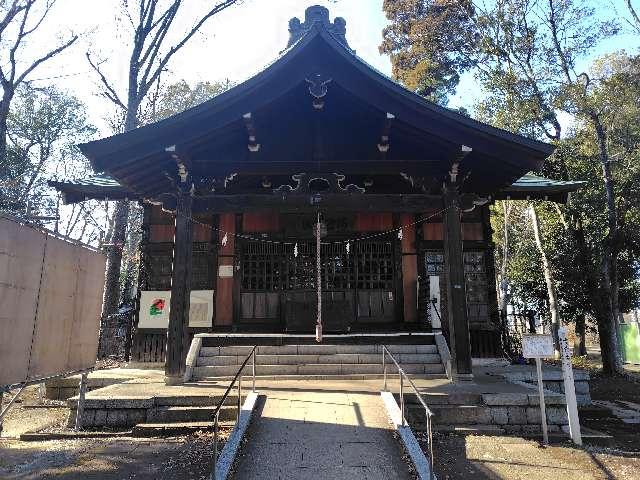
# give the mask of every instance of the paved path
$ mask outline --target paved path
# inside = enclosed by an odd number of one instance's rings
[[[401,457],[401,447],[393,435],[379,394],[314,391],[269,392],[265,402],[257,411],[247,435],[248,441],[241,452],[235,475],[237,480],[265,479],[282,480],[287,479],[344,480],[411,479],[407,465]]]

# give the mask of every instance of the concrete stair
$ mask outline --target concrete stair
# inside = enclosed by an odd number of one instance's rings
[[[199,431],[214,431],[214,423],[207,421],[193,421],[191,422],[159,423],[141,423],[133,427],[131,435],[134,437],[143,437],[147,438],[154,437],[169,437],[193,434]],[[219,429],[231,429],[235,425],[235,421],[219,421]]]
[[[92,418],[104,417],[105,422],[97,424],[89,423],[88,426],[93,427],[125,429],[131,429],[131,435],[137,437],[166,437],[192,434],[198,431],[212,431],[214,427],[213,419],[215,410],[222,398],[222,394],[206,395],[158,396],[146,398],[113,398],[109,397],[99,398],[87,398],[85,408],[85,414],[92,414]],[[221,429],[232,428],[236,421],[238,398],[236,392],[231,391],[219,413],[219,424]],[[118,424],[107,420],[112,417],[118,419]],[[74,409],[70,418],[75,418]],[[70,400],[71,406],[75,407],[75,403]],[[244,402],[245,394],[240,399]]]
[[[256,375],[260,377],[288,378],[305,377],[330,377],[357,378],[378,377],[383,374],[382,361],[382,347],[378,345],[320,345],[259,346],[256,355]],[[193,380],[203,380],[213,378],[227,378],[235,375],[252,347],[244,346],[221,346],[217,347],[201,347],[193,373]],[[390,345],[389,349],[408,374],[443,378],[444,370],[436,345],[407,345]],[[251,375],[251,362],[245,367],[244,375]],[[389,365],[388,372],[393,373],[395,366]]]
[[[196,422],[203,422],[212,421],[216,406],[165,406],[154,409],[147,414],[147,423],[173,423]],[[219,420],[235,420],[237,413],[237,407],[225,405],[219,410]]]
[[[502,435],[506,431],[500,426],[493,423],[490,407],[484,405],[480,394],[465,392],[437,393],[421,392],[423,398],[433,413],[433,429],[437,432],[462,434],[467,435],[471,434],[482,435]],[[427,422],[424,407],[419,402],[414,392],[405,394],[405,418],[414,430],[426,430]],[[396,400],[399,404],[399,395],[395,394]]]

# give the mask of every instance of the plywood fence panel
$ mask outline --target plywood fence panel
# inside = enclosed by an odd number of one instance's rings
[[[74,296],[78,281],[78,267],[74,249],[72,244],[53,238],[48,238],[36,322],[31,358],[28,373],[28,379],[37,378],[41,375],[47,376],[65,371],[75,312],[78,308]]]
[[[76,250],[79,254],[79,275],[75,297],[77,307],[75,313],[67,360],[67,370],[77,370],[85,368],[95,362],[99,338],[99,322],[101,313],[105,270],[105,260],[103,256],[92,251],[77,246]]]
[[[39,231],[29,228],[20,228],[19,224],[4,218],[0,218],[0,385],[16,383],[24,379],[28,366],[38,298],[38,293],[46,239],[46,235]]]
[[[71,243],[44,232],[0,217],[0,385],[13,384],[91,367],[95,364],[104,279],[105,259],[103,254],[78,244]]]

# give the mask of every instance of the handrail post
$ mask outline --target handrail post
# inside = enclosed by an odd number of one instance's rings
[[[216,469],[218,457],[218,445],[217,447],[218,439],[218,427],[219,413],[216,413],[214,420],[214,441],[213,448],[214,446],[213,463],[213,467],[211,475],[209,480],[216,480]]]
[[[425,413],[427,418],[428,436],[430,469],[430,479],[434,479],[435,475],[434,474],[434,466],[433,447],[432,424],[432,419],[430,413],[425,406]]]
[[[403,382],[403,378],[402,371],[403,370],[399,369],[400,391],[401,413],[401,424],[404,428],[405,424],[405,406],[404,401]]]
[[[85,398],[87,386],[87,374],[82,372],[81,376],[79,388],[79,395],[76,412],[75,426],[75,430],[79,432],[82,428],[82,424],[84,411]]]
[[[386,348],[383,344],[382,349],[382,356],[383,376],[384,380],[383,387],[383,391],[388,391],[387,384],[387,375],[386,354]]]
[[[258,348],[254,346],[253,352],[252,367],[252,374],[253,378],[252,382],[252,390],[255,394],[256,390],[256,348]]]
[[[241,410],[241,406],[242,382],[242,373],[238,378],[238,388],[237,415],[237,423],[239,423]]]

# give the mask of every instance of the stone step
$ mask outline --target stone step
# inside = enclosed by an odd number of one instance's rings
[[[451,433],[463,435],[505,435],[505,430],[496,425],[481,424],[459,425],[453,425],[449,424],[441,425],[433,425],[433,429],[435,432],[446,433]]]
[[[315,355],[291,354],[260,354],[256,356],[256,365],[286,365],[309,364],[372,364],[381,362],[381,354],[337,354]],[[197,360],[197,366],[228,366],[235,365],[239,367],[246,357],[235,355],[218,355],[216,356],[200,356]],[[396,359],[401,365],[408,364],[441,364],[440,354],[412,353],[410,354],[397,354]]]
[[[222,394],[218,394],[209,396],[195,395],[179,396],[163,397],[154,397],[154,404],[159,407],[170,406],[195,407],[214,407],[218,405],[222,398]],[[237,390],[234,388],[227,397],[224,404],[233,406],[237,405]],[[243,402],[246,396],[242,394],[241,398]]]
[[[198,407],[190,406],[166,406],[152,409],[147,412],[147,423],[161,423],[165,424],[172,423],[197,422],[203,422],[212,421],[215,410],[214,406],[202,406]],[[237,406],[225,405],[219,410],[219,420],[235,420],[237,415]]]
[[[256,376],[287,375],[350,375],[373,374],[383,374],[382,364],[295,364],[293,365],[261,365],[256,368]],[[234,365],[227,365],[225,366],[199,366],[194,368],[194,378],[199,379],[213,377],[225,377],[234,376],[238,370],[238,366]],[[442,374],[444,371],[442,364],[423,364],[406,364],[402,366],[408,374]],[[251,375],[251,367],[245,370],[245,377]]]
[[[489,408],[483,406],[473,405],[433,405],[429,407],[434,414],[433,421],[434,425],[479,425],[477,424],[491,425],[493,420]],[[411,424],[415,423],[417,424],[426,423],[426,417],[424,409],[421,405],[405,405],[405,415],[407,419]]]
[[[161,423],[141,423],[133,427],[131,435],[134,437],[166,437],[179,436],[193,434],[199,431],[214,431],[214,423],[210,421],[201,421],[199,422]],[[228,430],[234,427],[235,421],[219,421],[219,430]]]
[[[460,392],[448,393],[430,393],[422,391],[421,393],[422,397],[428,406],[437,405],[473,405],[478,406],[482,405],[482,396],[479,394]],[[404,394],[405,400],[405,404],[410,405],[421,405],[416,394],[412,392]],[[397,402],[399,402],[399,394],[394,394]]]
[[[259,346],[257,350],[257,355],[323,355],[346,354],[382,354],[382,345],[333,345],[321,344],[319,345],[293,345],[271,346]],[[242,357],[242,362],[251,351],[252,346],[223,346],[207,347],[203,346],[200,350],[200,356],[236,355]],[[392,354],[438,354],[437,345],[408,345],[389,345],[388,347]]]
[[[122,397],[118,398],[108,397],[90,397],[85,399],[85,409],[104,409],[108,410],[119,409],[150,409],[154,407],[175,406],[217,406],[220,402],[222,398],[222,393],[211,395],[160,396],[135,398],[133,397]],[[235,388],[229,394],[225,402],[226,405],[237,405],[237,394]],[[76,409],[78,401],[77,396],[67,400],[67,406],[71,409]]]
[[[339,375],[265,375],[257,377],[258,380],[269,380],[324,381],[367,380],[380,380],[380,387],[382,387],[383,374],[341,374]],[[197,381],[204,384],[208,382],[215,384],[221,381],[233,380],[233,376],[223,376],[221,377],[203,377]],[[419,374],[414,377],[426,380],[442,380],[447,379],[445,374]],[[243,390],[245,387],[244,382],[251,382],[250,377],[245,377],[243,382]]]

